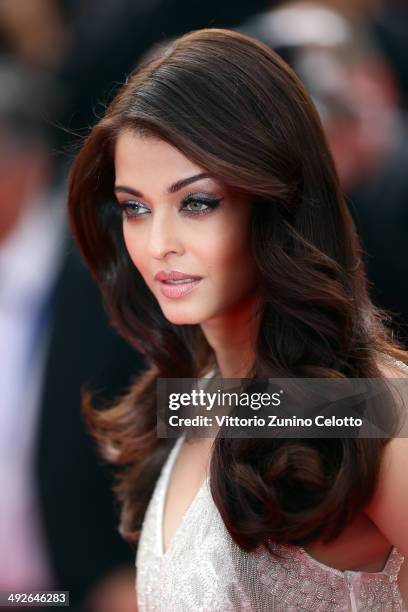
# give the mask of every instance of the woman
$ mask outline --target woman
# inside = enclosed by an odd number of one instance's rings
[[[408,602],[407,568],[403,561],[408,552],[407,498],[400,475],[408,465],[408,448],[405,440],[342,440],[223,439],[178,440],[175,445],[156,436],[156,382],[159,377],[194,377],[213,373],[223,377],[406,377],[407,353],[397,345],[383,323],[383,315],[369,299],[358,239],[340,189],[315,108],[295,75],[271,50],[253,39],[227,30],[210,29],[187,33],[133,73],[88,138],[75,160],[70,180],[69,209],[72,228],[84,256],[103,293],[107,308],[116,329],[147,357],[148,369],[123,398],[107,411],[93,413],[88,397],[85,408],[90,422],[107,458],[121,467],[116,490],[122,503],[121,533],[131,541],[138,541],[137,590],[139,610],[226,610],[404,610],[403,596]]]

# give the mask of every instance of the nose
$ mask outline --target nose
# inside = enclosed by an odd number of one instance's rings
[[[180,237],[178,234],[176,224],[171,220],[170,215],[157,213],[152,215],[148,243],[149,254],[154,258],[160,260],[170,253],[181,255],[184,251]]]

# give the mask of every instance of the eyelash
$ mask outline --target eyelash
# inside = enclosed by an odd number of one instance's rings
[[[183,205],[180,209],[187,216],[196,217],[208,214],[217,208],[223,198],[210,198],[202,196],[198,197],[193,194],[188,194],[183,201]],[[126,201],[122,203],[118,203],[120,214],[127,218],[135,218],[144,216],[148,213],[139,213],[133,214],[129,211],[134,211],[142,208],[146,208],[144,205],[136,201]],[[207,205],[206,209],[195,212],[190,210],[184,209],[183,206],[196,203]]]

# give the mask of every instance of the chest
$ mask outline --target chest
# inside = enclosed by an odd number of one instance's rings
[[[170,473],[163,506],[162,525],[162,547],[165,552],[168,548],[175,534],[186,513],[191,506],[196,496],[208,474],[213,440],[212,438],[201,439],[183,442],[180,447]],[[327,545],[317,542],[305,548],[311,557],[323,564],[343,571],[348,570],[371,572],[379,572],[383,569],[392,546],[366,515],[361,513],[342,533],[335,541]]]
[[[138,610],[165,612],[170,609],[186,610],[203,609],[218,612],[241,612],[250,610],[264,612],[274,609],[281,611],[301,608],[313,612],[324,604],[326,610],[350,611],[351,590],[357,609],[384,609],[403,610],[391,582],[383,579],[384,575],[372,580],[367,574],[354,574],[350,577],[319,564],[297,547],[280,547],[278,559],[264,551],[249,554],[237,547],[230,537],[212,499],[207,483],[199,487],[208,470],[210,445],[202,456],[201,468],[197,469],[196,452],[200,455],[198,446],[187,450],[187,446],[177,449],[179,461],[169,462],[158,484],[146,514],[138,549],[137,566]],[[171,511],[178,513],[172,523]],[[306,592],[302,594],[302,578]]]
[[[187,511],[195,498],[208,474],[213,439],[193,439],[182,444],[170,474],[163,509],[163,524],[162,529],[163,547],[164,553],[169,548],[171,541]]]

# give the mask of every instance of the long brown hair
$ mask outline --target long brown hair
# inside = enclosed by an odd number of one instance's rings
[[[72,167],[69,191],[69,213],[72,230],[86,261],[100,287],[109,316],[119,333],[146,357],[149,367],[115,404],[102,412],[93,410],[90,396],[84,395],[84,411],[107,459],[118,465],[116,491],[122,503],[122,535],[136,541],[147,502],[172,441],[156,438],[156,378],[201,376],[214,357],[199,326],[170,324],[128,256],[122,233],[122,222],[113,205],[114,168],[113,155],[117,135],[126,129],[154,135],[170,143],[220,181],[253,197],[251,227],[253,252],[264,302],[251,377],[381,377],[378,356],[385,353],[406,362],[407,355],[392,338],[381,313],[370,301],[358,237],[341,191],[317,112],[298,78],[272,50],[250,37],[229,30],[207,29],[183,35],[142,66],[130,77],[84,143]],[[379,440],[249,440],[216,438],[211,463],[211,491],[216,504],[231,535],[240,546],[249,550],[270,540],[304,544],[320,536],[333,539],[356,513],[362,510],[374,493],[384,441]]]

